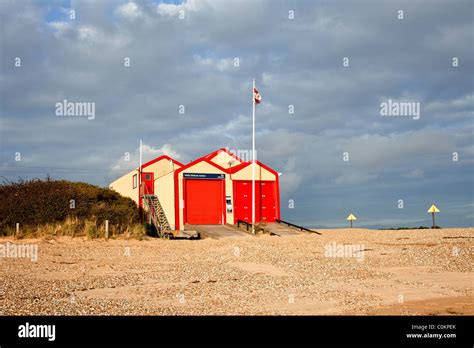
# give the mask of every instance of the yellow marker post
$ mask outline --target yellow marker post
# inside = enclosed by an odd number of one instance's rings
[[[348,221],[350,221],[350,226],[352,229],[352,222],[353,220],[357,220],[357,218],[358,217],[354,216],[351,212],[347,218]]]
[[[427,212],[432,214],[432,227],[434,230],[435,226],[435,213],[441,212],[440,211],[433,203],[432,206],[429,208]]]

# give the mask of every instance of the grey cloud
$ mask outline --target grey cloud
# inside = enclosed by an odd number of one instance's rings
[[[393,189],[400,195],[419,198],[416,208],[421,210],[424,200],[455,201],[462,205],[472,204],[473,142],[473,60],[472,1],[432,1],[428,7],[422,2],[337,1],[327,2],[299,1],[239,1],[189,0],[182,5],[164,4],[147,1],[102,1],[83,0],[70,2],[76,13],[76,21],[69,21],[64,13],[49,24],[46,19],[51,11],[65,11],[63,1],[41,2],[25,1],[1,1],[1,64],[0,172],[12,178],[18,176],[15,168],[25,166],[21,175],[39,176],[40,169],[59,168],[83,168],[92,170],[56,171],[57,176],[106,185],[127,166],[112,171],[127,150],[135,160],[139,139],[158,151],[167,144],[186,162],[220,147],[248,150],[251,146],[250,78],[255,77],[264,101],[257,108],[257,146],[259,159],[281,172],[282,202],[294,197],[299,209],[282,209],[286,217],[310,224],[336,224],[345,207],[363,200],[374,201],[372,219],[396,223],[381,212],[393,198]],[[379,105],[382,98],[411,99],[421,103],[422,118],[418,121],[380,117]],[[96,120],[62,119],[54,116],[54,104],[64,99],[96,102]],[[472,224],[472,219],[454,214],[448,224]],[[431,186],[449,188],[450,196],[441,192],[431,195]],[[22,151],[26,162],[13,163],[13,154]],[[397,21],[395,12],[400,9],[405,10],[405,20]],[[13,67],[13,58],[22,57],[21,69]],[[454,163],[451,158],[453,151],[459,151],[460,162]],[[350,57],[350,68],[342,67],[342,57]],[[451,67],[451,58],[459,57],[460,67]],[[348,163],[341,161],[345,150],[351,155]],[[178,9],[185,9],[185,20],[178,19]],[[131,67],[123,67],[124,57],[130,57]],[[289,9],[295,10],[295,20],[288,20]],[[185,105],[186,114],[178,114],[178,105]],[[239,57],[240,67],[232,67],[234,57]],[[289,104],[294,105],[295,114],[288,114]]]

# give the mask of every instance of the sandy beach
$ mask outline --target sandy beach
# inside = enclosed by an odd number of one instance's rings
[[[355,229],[318,230],[324,235],[302,234],[281,237],[265,235],[191,241],[150,239],[140,241],[131,239],[91,240],[81,237],[63,237],[32,239],[0,238],[3,250],[14,245],[37,245],[37,260],[4,254],[0,259],[0,310],[3,315],[314,315],[474,315],[473,286],[473,254],[474,228],[390,231]]]

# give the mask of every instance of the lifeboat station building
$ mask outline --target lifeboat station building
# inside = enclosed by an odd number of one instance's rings
[[[132,198],[140,208],[148,209],[144,206],[144,197],[152,197],[157,200],[170,228],[174,230],[184,230],[187,225],[236,224],[238,220],[252,223],[252,161],[244,161],[226,149],[220,149],[184,165],[168,156],[161,156],[142,165],[141,174],[141,181],[138,180],[140,173],[140,168],[135,169],[111,183],[109,187],[124,196]],[[273,222],[280,217],[279,175],[276,171],[260,162],[255,160],[255,223]]]

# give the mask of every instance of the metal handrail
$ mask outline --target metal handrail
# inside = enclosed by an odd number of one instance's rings
[[[318,234],[318,235],[322,235],[322,234],[318,232],[292,223],[279,219],[275,219],[275,221],[281,224],[285,224],[289,226],[289,227],[293,227],[298,229],[302,231],[305,231]]]
[[[141,192],[142,200],[144,200],[147,206],[152,214],[155,215],[155,211],[153,207],[152,206],[148,204],[147,198],[144,196],[146,196],[150,195],[148,191],[148,189],[145,183],[141,183],[142,187]]]
[[[151,195],[148,191],[148,189],[145,183],[141,183],[143,189],[141,190],[142,194],[142,200],[146,205],[148,207],[151,218],[153,220],[153,224],[157,230],[158,234],[158,235],[161,239],[164,235],[164,234],[159,225],[157,216],[156,211],[152,204],[149,204],[148,199],[146,196],[150,196]]]
[[[237,227],[240,227],[240,224],[242,224],[246,226],[246,231],[249,231],[249,227],[251,229],[253,225],[254,227],[256,232],[258,230],[265,231],[265,229],[259,226],[254,225],[253,224],[243,220],[239,219],[238,221],[237,219]]]

